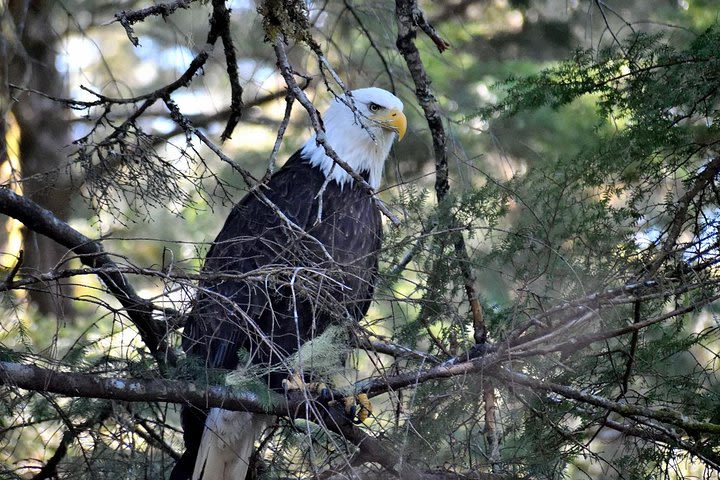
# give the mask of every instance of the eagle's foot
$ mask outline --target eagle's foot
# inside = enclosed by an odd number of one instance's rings
[[[306,392],[311,395],[313,399],[330,407],[339,407],[345,414],[347,418],[358,424],[364,423],[372,412],[372,404],[367,394],[361,393],[354,396],[341,397],[330,386],[323,382],[306,382],[302,376],[297,373],[294,373],[282,381],[282,385],[287,396],[299,392]]]
[[[287,393],[292,390],[304,390],[306,385],[304,379],[298,373],[294,373],[287,378],[282,380],[282,385],[285,392]]]
[[[305,391],[309,393],[319,400],[327,402],[332,400],[332,390],[323,382],[306,382],[301,375],[297,373],[294,373],[289,377],[281,382],[286,395],[292,391]]]
[[[342,400],[345,412],[348,418],[352,419],[354,423],[359,424],[364,423],[367,418],[372,414],[372,404],[367,394],[363,393],[357,394],[359,395],[344,397]]]

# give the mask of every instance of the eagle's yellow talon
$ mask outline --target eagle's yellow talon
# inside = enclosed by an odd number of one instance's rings
[[[298,373],[293,373],[292,375],[282,381],[282,385],[285,392],[292,390],[303,390],[306,385],[302,377]]]
[[[294,373],[282,381],[283,388],[286,394],[292,390],[299,391],[304,391],[322,401],[327,401],[332,400],[332,391],[325,382],[316,382],[306,383],[302,376],[296,373]]]
[[[359,408],[357,414],[358,419],[362,424],[369,417],[372,412],[372,404],[367,394],[361,393],[356,396],[357,403]]]
[[[328,406],[336,405],[340,400],[333,397],[331,388],[323,382],[316,382],[306,383],[301,375],[294,373],[282,381],[282,385],[286,393],[292,390],[297,390],[304,391],[310,394],[319,396],[315,400],[326,402]],[[372,405],[367,394],[361,393],[354,396],[349,396],[342,398],[343,406],[346,415],[356,423],[364,423],[369,417],[372,412]]]
[[[372,412],[372,405],[366,393],[362,393],[352,397],[345,397],[343,400],[346,414],[354,419],[357,418],[357,423],[363,423],[369,417]]]

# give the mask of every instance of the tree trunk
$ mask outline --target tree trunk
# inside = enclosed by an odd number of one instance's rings
[[[71,143],[67,111],[59,107],[57,103],[40,95],[15,91],[16,101],[12,107],[21,131],[20,154],[20,163],[24,180],[22,184],[23,193],[36,202],[55,213],[60,219],[67,220],[73,195],[66,166],[68,160],[62,148]],[[64,81],[55,67],[57,34],[51,27],[51,13],[54,2],[42,0],[22,0],[8,2],[15,21],[16,31],[22,45],[10,67],[10,81],[21,86],[40,91],[52,96],[61,97],[66,96]],[[68,252],[66,248],[43,236],[24,228],[23,235],[24,260],[23,268],[35,272],[48,272],[68,259]],[[71,303],[67,300],[72,291],[69,285],[55,284],[29,291],[29,298],[38,308],[41,314],[53,314],[63,318],[71,309]]]

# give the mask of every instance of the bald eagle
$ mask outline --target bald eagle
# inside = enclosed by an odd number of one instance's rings
[[[271,389],[278,390],[290,373],[284,361],[304,343],[322,333],[327,327],[348,317],[356,321],[366,314],[373,295],[382,232],[380,214],[372,198],[365,189],[329,157],[314,135],[263,186],[244,197],[234,208],[207,254],[195,304],[184,329],[183,347],[187,354],[202,361],[207,368],[235,369],[249,365],[256,366]],[[326,140],[336,153],[375,189],[380,185],[384,164],[395,138],[403,136],[407,127],[402,102],[392,94],[379,88],[364,88],[336,98],[323,116]],[[241,480],[245,478],[255,442],[273,419],[265,415],[212,409],[208,412],[185,406],[182,415],[186,451],[173,469],[170,479]]]

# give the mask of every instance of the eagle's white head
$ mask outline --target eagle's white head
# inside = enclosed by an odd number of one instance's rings
[[[371,87],[351,91],[352,99],[345,96],[336,98],[323,115],[326,137],[329,144],[342,160],[349,164],[358,174],[367,173],[369,183],[375,190],[379,187],[385,162],[396,135],[402,140],[408,123],[403,112],[403,104],[396,96],[385,90]],[[342,187],[353,180],[346,171],[325,154],[324,148],[316,143],[316,137],[314,133],[301,149],[302,157],[308,158],[311,164],[319,167],[325,174],[336,181]]]

